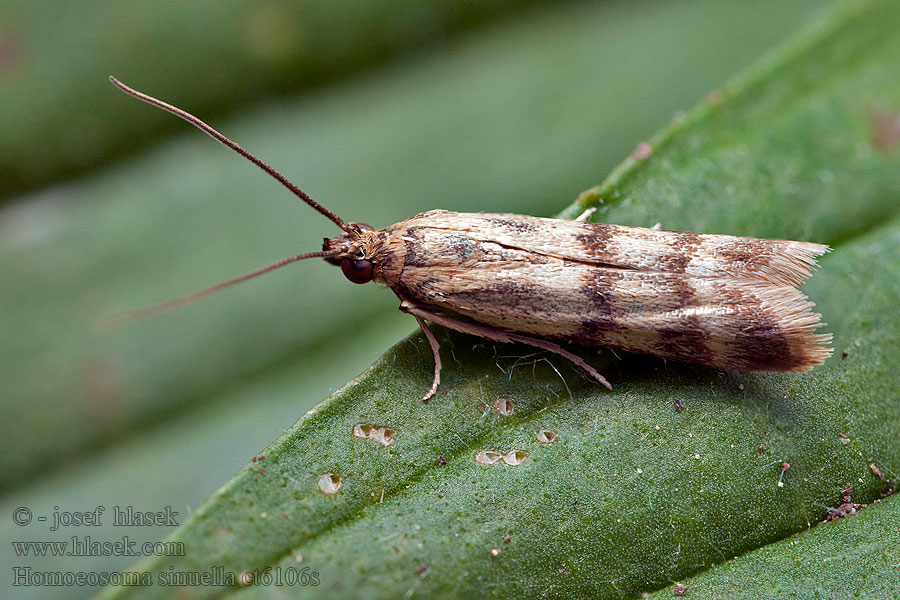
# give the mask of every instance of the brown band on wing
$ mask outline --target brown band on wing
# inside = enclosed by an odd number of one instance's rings
[[[660,257],[658,263],[658,270],[665,272],[676,273],[684,273],[694,256],[697,250],[702,244],[701,237],[699,234],[688,232],[680,232],[677,243],[673,244],[670,253]]]
[[[752,320],[748,320],[735,337],[736,342],[728,360],[733,369],[744,370],[761,370],[765,371],[792,370],[801,364],[804,359],[802,355],[793,355],[789,344],[782,329],[769,315],[756,314]]]
[[[584,227],[578,231],[574,238],[583,246],[589,256],[594,256],[601,258],[608,253],[608,247],[610,243],[614,238],[614,235],[608,226],[602,224],[584,223]]]

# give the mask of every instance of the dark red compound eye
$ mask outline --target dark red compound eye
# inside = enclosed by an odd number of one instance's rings
[[[374,274],[374,267],[371,261],[366,259],[356,260],[344,257],[341,261],[341,268],[343,273],[348,280],[357,284],[364,284],[372,281]]]

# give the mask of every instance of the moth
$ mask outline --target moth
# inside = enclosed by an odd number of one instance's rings
[[[439,387],[441,370],[440,347],[428,323],[499,342],[518,342],[558,354],[579,366],[598,382],[611,389],[609,382],[582,358],[560,344],[611,348],[727,370],[805,372],[831,355],[831,335],[815,333],[822,324],[810,301],[797,289],[816,268],[816,258],[829,251],[827,246],[815,243],[662,230],[586,222],[591,210],[574,221],[509,214],[465,213],[434,209],[381,229],[345,221],[309,197],[277,171],[193,115],[133,89],[110,77],[113,84],[128,94],[182,118],[248,159],[340,228],[341,234],[325,239],[321,251],[296,255],[191,295],[124,315],[126,319],[142,318],[180,306],[301,259],[320,258],[338,267],[349,281],[359,284],[374,282],[386,285],[400,298],[400,310],[414,317],[429,342],[434,358],[433,381],[423,399],[428,400]]]

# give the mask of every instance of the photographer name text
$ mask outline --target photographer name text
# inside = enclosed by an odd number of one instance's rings
[[[56,505],[50,517],[50,531],[56,531],[62,527],[102,527],[105,521],[115,527],[176,527],[180,524],[178,520],[179,512],[173,510],[171,506],[166,506],[163,510],[155,511],[145,511],[137,510],[132,506],[123,506],[115,505],[108,514],[106,506],[98,505],[94,509],[86,511],[69,511],[61,510]],[[49,517],[39,516],[35,519],[40,522],[47,522]],[[28,524],[20,521],[19,525]]]

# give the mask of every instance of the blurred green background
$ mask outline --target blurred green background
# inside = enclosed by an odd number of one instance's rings
[[[278,168],[308,193],[346,219],[383,226],[431,208],[553,214],[604,176],[640,142],[826,8],[813,0],[747,3],[692,0],[527,3],[519,2],[231,2],[214,3],[7,3],[0,7],[0,291],[0,502],[3,565],[46,570],[105,570],[126,567],[134,557],[17,558],[7,541],[67,539],[83,530],[48,531],[47,523],[16,527],[9,517],[17,506],[29,507],[35,516],[119,505],[154,511],[170,505],[184,516],[320,399],[346,382],[414,327],[389,291],[349,284],[336,270],[320,261],[300,263],[167,316],[108,332],[96,326],[104,317],[198,289],[296,252],[315,250],[336,228],[250,165],[182,122],[123,95],[105,80],[112,73],[126,83],[193,112]],[[74,597],[70,590],[11,586],[11,569],[4,567],[3,597]],[[134,539],[160,539],[168,528],[129,530]],[[98,540],[116,540],[122,532],[100,527],[89,533]]]

